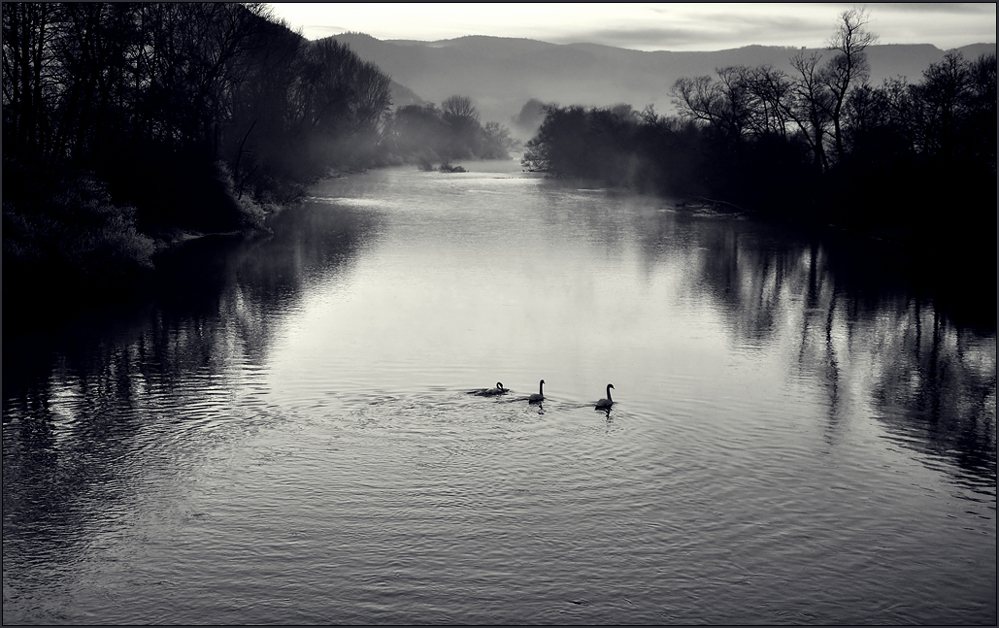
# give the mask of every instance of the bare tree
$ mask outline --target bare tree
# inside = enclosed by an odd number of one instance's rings
[[[785,111],[801,130],[813,153],[813,160],[816,170],[822,171],[827,168],[827,159],[824,147],[824,141],[827,131],[829,117],[827,113],[828,109],[828,94],[823,88],[818,64],[821,59],[820,54],[814,53],[806,57],[803,53],[799,53],[790,60],[792,66],[801,74],[794,87],[794,103]]]
[[[866,29],[870,20],[867,10],[855,8],[841,13],[839,28],[829,41],[828,49],[835,54],[822,73],[822,82],[831,95],[830,107],[829,111],[833,126],[835,145],[837,158],[841,160],[845,154],[842,129],[843,111],[850,88],[857,84],[865,82],[869,76],[870,68],[864,50],[877,41],[877,36]]]
[[[449,128],[448,132],[449,140],[447,149],[442,157],[447,159],[465,158],[480,154],[482,146],[482,129],[479,120],[479,115],[470,98],[466,96],[453,95],[444,100],[441,105],[441,112],[442,118]]]
[[[715,70],[719,77],[724,106],[722,113],[722,117],[731,138],[740,139],[750,121],[752,113],[752,99],[749,87],[750,70],[744,66],[729,66]]]
[[[787,129],[790,118],[788,113],[793,95],[792,83],[787,74],[768,65],[764,65],[750,71],[747,77],[747,86],[750,96],[750,105],[753,110],[751,124],[756,134],[775,134],[783,139],[787,139]]]
[[[53,86],[57,81],[53,64],[53,45],[61,15],[61,6],[48,3],[4,3],[2,12],[3,32],[3,44],[2,48],[4,136],[18,149],[45,152],[51,130],[49,120],[55,101]]]
[[[466,96],[453,95],[444,100],[441,104],[441,109],[445,120],[450,123],[469,120],[479,121],[479,115],[470,98]]]
[[[703,121],[716,128],[722,130],[730,139],[739,140],[750,123],[752,98],[749,89],[750,70],[742,66],[728,66],[716,69],[719,80],[715,82],[708,76],[690,78],[682,77],[675,82],[671,89],[674,104],[682,116],[691,119]]]
[[[718,124],[720,120],[721,94],[717,86],[709,76],[700,76],[696,77],[682,77],[676,80],[671,89],[674,104],[682,116],[690,119],[703,121],[712,124]]]
[[[970,79],[969,65],[965,61],[960,53],[951,52],[939,63],[931,64],[924,74],[924,82],[912,89],[920,101],[920,125],[923,129],[924,150],[929,154],[950,157],[955,149],[957,121],[965,116],[968,102]]]

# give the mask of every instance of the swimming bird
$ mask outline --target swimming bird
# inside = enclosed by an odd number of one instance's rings
[[[468,394],[479,396],[497,396],[509,392],[510,389],[504,387],[501,382],[497,382],[495,388],[481,388],[468,391]]]
[[[607,384],[607,398],[600,399],[596,404],[595,408],[610,408],[613,404],[613,399],[612,401],[610,390],[614,388],[613,384]]]
[[[539,393],[530,395],[529,402],[533,403],[542,402],[545,398],[543,394],[543,387],[545,382],[542,378],[539,385]]]
[[[491,389],[485,390],[482,394],[486,396],[493,396],[500,395],[504,393],[508,392],[509,389],[505,388],[501,382],[497,382],[496,387]]]

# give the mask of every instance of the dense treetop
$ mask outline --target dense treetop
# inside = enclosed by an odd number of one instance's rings
[[[9,269],[5,292],[42,275],[73,285],[88,277],[97,281],[151,267],[155,240],[170,242],[183,232],[219,232],[260,228],[268,208],[295,199],[309,183],[329,174],[391,163],[505,156],[512,144],[504,127],[489,122],[483,128],[470,98],[455,96],[422,112],[402,109],[393,116],[389,76],[332,38],[311,42],[271,17],[264,3],[3,3],[2,64],[4,167],[4,261]]]

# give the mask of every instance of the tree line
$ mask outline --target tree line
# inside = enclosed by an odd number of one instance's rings
[[[605,108],[546,106],[544,122],[524,153],[524,167],[558,176],[587,177],[644,191],[683,197],[699,197],[791,218],[857,229],[918,244],[964,250],[978,247],[992,257],[996,194],[996,57],[993,53],[970,61],[953,51],[924,71],[921,82],[910,84],[903,78],[890,79],[878,87],[868,84],[869,66],[864,50],[877,39],[867,28],[867,13],[856,9],[842,13],[826,55],[799,53],[789,60],[792,73],[771,66],[718,68],[713,76],[679,78],[672,87],[677,116],[660,116],[651,106],[639,113],[627,105]]]
[[[122,281],[148,271],[158,243],[174,240],[184,232],[221,232],[260,228],[268,209],[297,198],[308,184],[325,175],[391,163],[503,156],[512,145],[504,128],[489,122],[483,127],[469,98],[455,96],[438,107],[402,108],[393,114],[389,77],[333,38],[310,42],[273,17],[264,3],[135,3],[3,3],[2,13],[3,168],[6,180],[3,201],[5,292],[28,293],[41,277],[66,289],[118,289]]]
[[[435,104],[401,106],[386,122],[385,138],[391,153],[415,161],[424,169],[430,170],[435,162],[440,162],[441,168],[447,170],[455,159],[510,159],[510,151],[518,147],[518,143],[512,139],[508,128],[496,122],[481,124],[479,114],[470,97],[455,95],[444,100],[439,108]]]

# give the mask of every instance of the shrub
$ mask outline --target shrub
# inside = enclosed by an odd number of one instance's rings
[[[6,268],[4,290],[20,294],[101,292],[118,289],[152,269],[153,241],[136,229],[134,206],[114,204],[105,185],[88,172],[73,173],[57,168],[55,172],[5,161],[4,168],[7,175],[6,197],[3,206],[3,257]]]

